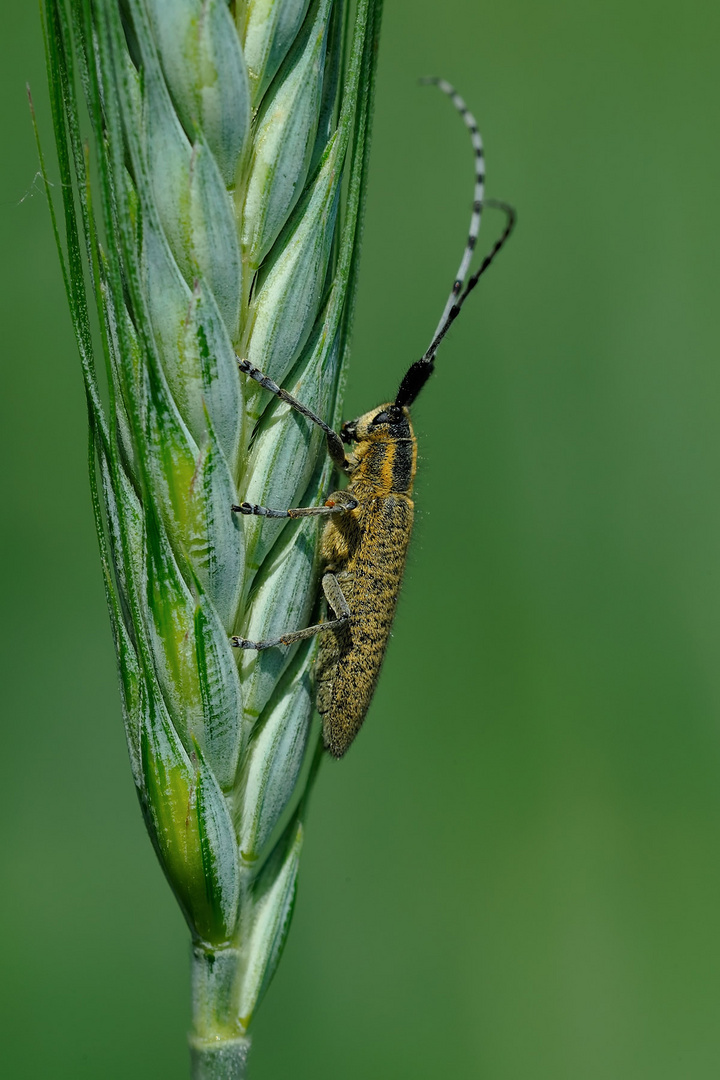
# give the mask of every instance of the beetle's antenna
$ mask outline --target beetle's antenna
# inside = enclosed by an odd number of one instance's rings
[[[461,96],[447,80],[432,77],[419,80],[424,85],[435,85],[449,97],[469,130],[475,158],[475,184],[471,218],[466,244],[461,262],[443,312],[433,336],[433,341],[441,331],[465,281],[479,233],[483,205],[485,174],[484,148],[476,120]]]
[[[439,346],[462,307],[468,296],[479,282],[480,278],[490,266],[510,236],[515,226],[517,219],[517,213],[511,205],[503,201],[497,200],[485,200],[484,206],[500,210],[506,214],[506,225],[501,235],[495,242],[490,252],[483,259],[479,268],[469,280],[461,294],[451,306],[445,319],[441,325],[423,358],[424,362],[431,362]]]
[[[427,77],[420,82],[435,85],[450,97],[469,130],[475,154],[475,186],[473,206],[468,236],[461,263],[439,323],[428,348],[422,358],[411,366],[403,378],[395,402],[400,407],[411,405],[434,369],[434,358],[438,348],[458,314],[469,294],[474,289],[483,273],[487,270],[513,231],[517,216],[515,211],[509,204],[493,200],[484,200],[484,149],[475,118],[453,86],[445,80]],[[505,229],[474,275],[463,288],[478,236],[482,210],[485,206],[502,210],[507,218]]]

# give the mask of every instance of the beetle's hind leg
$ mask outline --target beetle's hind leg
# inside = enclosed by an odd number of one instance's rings
[[[230,642],[233,647],[249,650],[263,650],[274,647],[293,644],[298,641],[313,637],[324,631],[339,629],[347,623],[351,614],[348,604],[337,579],[333,573],[327,572],[322,579],[322,585],[325,596],[337,618],[304,629],[287,633],[278,638],[255,642],[236,636],[231,637]]]

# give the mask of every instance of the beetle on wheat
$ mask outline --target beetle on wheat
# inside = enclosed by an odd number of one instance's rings
[[[348,477],[347,488],[333,492],[323,505],[279,510],[245,502],[232,508],[242,515],[278,518],[327,517],[321,544],[323,594],[335,618],[261,642],[234,636],[230,641],[238,648],[256,650],[285,646],[323,633],[316,666],[317,708],[323,719],[323,738],[326,749],[337,759],[345,754],[363,723],[374,692],[390,634],[413,526],[414,506],[411,496],[416,471],[417,443],[408,411],[433,371],[436,352],[469,295],[510,236],[517,218],[514,209],[504,203],[484,201],[484,152],[476,121],[455,89],[444,80],[424,80],[438,85],[451,99],[469,129],[475,153],[475,195],[469,232],[461,264],[436,332],[423,357],[411,365],[402,380],[394,401],[386,402],[341,427],[339,434],[309,409],[246,360],[239,360],[240,371],[325,431],[328,452],[336,468]],[[504,230],[473,276],[464,284],[477,239],[482,205],[503,209],[507,218]],[[346,455],[343,444],[352,444],[354,449]]]

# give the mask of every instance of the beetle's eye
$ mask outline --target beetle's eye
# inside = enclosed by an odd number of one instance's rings
[[[372,424],[390,423],[393,419],[387,411],[382,411],[373,418]]]

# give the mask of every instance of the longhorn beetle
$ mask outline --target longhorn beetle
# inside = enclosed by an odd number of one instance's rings
[[[239,370],[324,430],[331,461],[349,477],[346,489],[333,492],[323,506],[277,510],[247,503],[232,508],[236,513],[274,518],[327,517],[321,543],[323,595],[336,618],[270,640],[252,641],[234,636],[230,642],[238,648],[258,650],[290,644],[323,633],[317,663],[317,709],[323,717],[323,736],[326,749],[338,759],[346,752],[362,724],[372,698],[389,637],[413,525],[412,488],[416,470],[417,449],[409,409],[433,371],[436,351],[469,295],[511,234],[516,218],[515,211],[505,203],[484,201],[484,150],[475,119],[455,89],[444,80],[426,78],[449,96],[469,130],[475,155],[475,191],[469,233],[459,270],[432,341],[422,358],[412,364],[401,381],[395,400],[381,404],[353,421],[344,423],[339,433],[246,360],[238,358]],[[505,212],[507,221],[503,232],[472,277],[465,283],[478,234],[482,207],[491,205]],[[354,444],[354,449],[346,456],[343,444]]]

